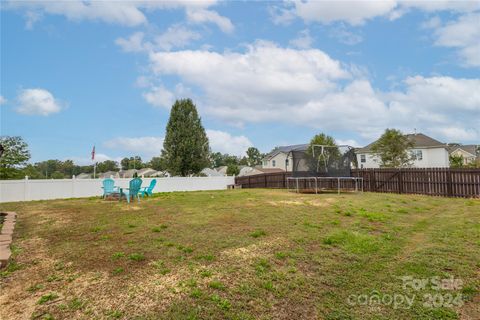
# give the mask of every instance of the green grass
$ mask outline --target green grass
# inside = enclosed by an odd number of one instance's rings
[[[44,295],[38,300],[38,304],[44,304],[53,300],[57,299],[58,297],[58,295],[54,293],[51,293]]]
[[[11,301],[0,308],[0,319],[23,319],[49,317],[57,319],[368,319],[459,319],[461,313],[480,318],[475,305],[479,302],[480,282],[478,272],[480,265],[480,201],[409,195],[381,194],[295,194],[280,190],[245,190],[159,194],[130,204],[102,200],[97,198],[13,203],[1,204],[0,211],[17,211],[18,217],[14,240],[14,259],[8,267],[0,271],[0,302]],[[443,290],[442,294],[460,294],[465,303],[464,307],[448,306],[429,308],[417,299],[410,308],[394,308],[390,305],[370,306],[348,304],[350,295],[372,294],[437,294],[431,287],[418,292],[402,286],[401,276],[410,276],[420,279],[455,277],[462,280],[464,285],[451,291]]]

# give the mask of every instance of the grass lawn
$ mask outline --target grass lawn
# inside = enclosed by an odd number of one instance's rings
[[[368,193],[362,194],[296,194],[281,190],[245,190],[159,194],[140,203],[128,204],[101,200],[97,198],[1,204],[0,210],[18,212],[18,219],[14,241],[14,259],[7,269],[0,270],[0,319],[330,319],[480,319],[480,200]],[[431,283],[416,291],[411,284],[404,287],[401,279],[404,275],[419,279],[462,279],[452,289],[436,290]],[[394,305],[385,297],[409,297],[413,302]],[[374,296],[383,300],[370,300],[364,304],[362,298]]]

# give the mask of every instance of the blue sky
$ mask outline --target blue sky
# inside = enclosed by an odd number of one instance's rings
[[[317,132],[326,132],[342,143],[360,146],[371,142],[386,128],[397,128],[407,133],[417,130],[444,142],[480,143],[480,1],[335,1],[237,2],[215,1],[152,1],[110,2],[73,1],[1,1],[1,86],[0,91],[1,135],[21,135],[29,143],[33,162],[52,158],[73,159],[79,163],[87,163],[92,146],[96,146],[98,160],[111,159],[138,154],[147,159],[160,153],[170,106],[176,98],[191,97],[197,105],[214,151],[242,154],[252,144],[265,153],[277,145],[305,143]]]

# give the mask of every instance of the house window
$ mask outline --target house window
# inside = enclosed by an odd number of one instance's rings
[[[361,163],[365,163],[366,161],[366,155],[362,155],[364,154],[360,155],[360,161]]]
[[[272,166],[275,167],[276,165],[276,160],[272,160]]]
[[[422,150],[413,150],[412,149],[411,154],[413,160],[417,160],[419,161],[423,159],[423,155]]]
[[[285,166],[288,167],[289,165],[289,159],[286,159],[285,162]]]
[[[268,161],[264,160],[263,162],[263,166],[267,166],[268,165]]]

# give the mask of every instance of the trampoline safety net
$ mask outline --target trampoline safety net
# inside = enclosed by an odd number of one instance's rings
[[[291,151],[292,167],[292,177],[350,177],[352,164],[356,161],[356,159],[353,147],[347,146],[326,146],[314,145],[304,150],[295,150]]]

